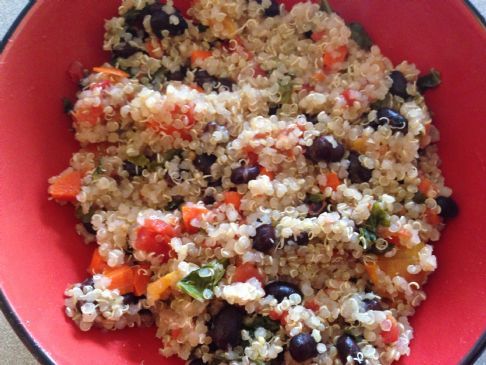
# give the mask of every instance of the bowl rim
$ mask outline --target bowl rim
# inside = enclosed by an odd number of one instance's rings
[[[0,287],[0,309],[9,324],[24,345],[41,365],[56,365],[56,362],[50,357],[48,353],[34,338],[29,332],[22,322]],[[9,27],[0,42],[0,55],[3,53],[10,39],[14,34],[19,26],[32,8],[37,2],[37,0],[28,0],[27,4],[23,8]],[[461,361],[459,365],[473,365],[486,350],[486,330],[474,344]],[[468,9],[471,15],[483,28],[486,32],[486,19],[470,0],[464,0],[463,3]]]

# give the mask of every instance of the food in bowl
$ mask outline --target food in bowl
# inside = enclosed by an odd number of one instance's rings
[[[87,277],[66,289],[66,314],[84,331],[97,327],[115,331],[125,327],[157,325],[163,356],[177,355],[193,364],[335,363],[388,364],[409,353],[409,343],[413,335],[408,319],[425,297],[423,286],[437,264],[431,243],[438,240],[445,221],[459,212],[441,175],[436,145],[439,137],[421,93],[441,83],[437,70],[421,76],[413,64],[403,62],[395,67],[372,42],[361,24],[347,24],[327,7],[303,2],[288,10],[272,0],[200,0],[184,15],[169,2],[123,0],[119,9],[120,16],[107,21],[104,48],[112,53],[112,61],[82,75],[77,101],[67,106],[80,146],[66,170],[50,180],[49,194],[55,201],[73,203],[80,220],[77,229],[87,242],[96,242]],[[73,76],[83,70],[77,63],[71,70]]]

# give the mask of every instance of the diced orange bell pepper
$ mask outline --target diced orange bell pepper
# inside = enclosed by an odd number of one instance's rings
[[[435,226],[439,225],[442,221],[440,216],[436,213],[430,209],[426,209],[425,216],[425,218],[426,222],[434,226]]]
[[[101,67],[95,67],[93,68],[93,72],[106,74],[106,75],[119,77],[124,78],[128,78],[129,74],[123,71],[113,67],[99,66]]]
[[[239,210],[240,208],[242,195],[239,193],[235,191],[227,191],[223,193],[224,195],[224,200],[225,204],[232,204],[236,210]]]
[[[196,50],[191,53],[191,64],[194,65],[198,62],[201,62],[208,58],[212,56],[212,52],[207,50]]]
[[[331,53],[332,52],[328,52],[324,53],[323,58],[323,63],[324,69],[328,71],[330,70],[336,65],[343,62],[346,58],[348,53],[348,49],[346,45],[341,45],[343,46],[338,47],[335,52]]]
[[[425,246],[421,243],[411,248],[403,248],[405,247],[398,248],[396,253],[393,257],[379,256],[377,258],[376,265],[388,276],[391,278],[398,275],[410,282],[415,281],[421,285],[425,280],[427,276],[427,272],[421,271],[417,274],[410,274],[407,270],[408,265],[417,265],[419,262],[418,252]],[[373,278],[371,274],[370,277],[375,284],[376,282]]]
[[[431,180],[425,177],[422,177],[418,186],[418,189],[422,194],[427,195],[429,191],[433,186],[433,184]]]
[[[77,123],[82,122],[87,122],[93,126],[97,125],[102,120],[104,113],[104,108],[101,106],[94,107],[86,108],[76,110],[73,114],[74,121]]]
[[[103,275],[111,279],[109,289],[113,290],[118,289],[122,295],[133,292],[134,286],[134,273],[131,267],[127,265],[123,265],[115,268],[108,268],[104,270]]]
[[[64,173],[57,177],[55,181],[49,186],[48,191],[49,195],[53,198],[59,201],[75,202],[77,194],[79,194],[81,190],[81,183],[83,175],[80,171],[73,171]]]
[[[149,283],[147,287],[147,299],[149,303],[153,303],[158,300],[169,290],[171,286],[175,285],[180,279],[180,275],[176,270],[167,274],[153,282]]]
[[[341,182],[336,172],[329,172],[327,173],[326,174],[326,186],[331,187],[332,190],[336,192],[337,188],[341,183]]]
[[[93,253],[90,264],[88,270],[89,273],[93,275],[95,274],[99,274],[103,273],[103,271],[109,267],[106,262],[104,258],[100,255],[98,247],[93,252]]]
[[[199,232],[199,228],[192,225],[192,221],[195,219],[201,219],[204,214],[208,213],[208,210],[204,207],[191,203],[186,203],[181,207],[182,214],[182,218],[185,231],[191,234]]]
[[[146,294],[147,286],[149,282],[151,277],[150,268],[150,263],[143,263],[132,267],[134,279],[133,281],[134,295],[139,296]]]
[[[260,167],[260,175],[264,175],[269,177],[270,180],[273,180],[275,177],[275,173],[273,171],[269,171],[264,167]]]

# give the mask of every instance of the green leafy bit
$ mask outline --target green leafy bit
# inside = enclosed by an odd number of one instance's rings
[[[281,104],[290,104],[292,101],[293,83],[289,81],[287,84],[279,83],[279,87],[280,101]]]
[[[429,72],[429,73],[418,78],[417,82],[417,86],[420,91],[423,92],[429,89],[437,87],[441,82],[441,77],[440,72],[432,68]]]
[[[320,10],[325,12],[331,14],[333,11],[327,0],[319,0]]]
[[[271,332],[275,333],[281,328],[279,322],[271,319],[267,316],[257,315],[246,317],[244,321],[244,325],[245,329],[252,331],[258,329],[256,328],[262,327]]]
[[[425,201],[427,197],[421,192],[420,191],[414,194],[413,201],[417,204],[423,204]]]
[[[213,289],[223,277],[225,272],[225,266],[226,262],[222,261],[214,260],[198,269],[193,271],[177,283],[177,286],[180,290],[199,301],[210,300],[213,296]]]
[[[313,194],[307,194],[305,199],[304,202],[308,204],[309,203],[322,203],[324,199],[324,197],[322,193],[317,193]]]
[[[150,164],[150,160],[144,155],[137,155],[139,156],[129,157],[128,156],[127,160],[135,165],[140,167],[145,168]]]
[[[348,24],[349,29],[350,27],[351,33],[351,37],[359,46],[361,48],[365,50],[370,50],[370,49],[373,44],[373,42],[368,34],[362,25],[356,22],[353,22]]]
[[[76,210],[76,216],[83,224],[87,224],[91,223],[91,219],[94,214],[94,209],[90,208],[88,212],[89,213],[83,213],[83,211],[81,207],[78,207]]]
[[[102,176],[106,173],[106,169],[104,168],[102,164],[102,160],[100,159],[95,169],[92,174],[92,179],[95,180],[96,180]]]
[[[378,237],[377,230],[379,226],[387,227],[391,224],[387,213],[378,202],[374,203],[369,217],[363,226],[359,228],[359,240],[365,252],[369,253],[382,254],[392,249],[393,245],[390,244],[383,239]]]

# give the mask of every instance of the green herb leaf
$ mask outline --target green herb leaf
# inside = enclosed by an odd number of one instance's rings
[[[418,78],[417,82],[417,86],[420,91],[423,92],[429,89],[437,87],[441,82],[441,77],[440,72],[432,68],[429,72],[429,73]]]
[[[69,114],[73,109],[74,107],[74,103],[69,99],[65,97],[63,99],[62,97],[63,109],[63,110],[65,114]]]
[[[86,224],[91,223],[91,219],[95,212],[93,208],[90,208],[88,212],[89,213],[83,213],[83,211],[81,207],[77,207],[76,210],[76,216],[81,222]]]
[[[245,318],[244,325],[245,329],[251,331],[255,330],[259,327],[262,327],[271,332],[275,333],[281,328],[279,322],[271,319],[271,318],[267,316],[257,315],[259,314]]]
[[[281,104],[290,104],[292,101],[293,83],[289,82],[286,84],[279,83],[279,87],[280,101]]]
[[[379,203],[375,202],[372,207],[371,213],[366,223],[366,227],[368,227],[373,230],[375,230],[380,226],[388,227],[390,224],[389,218],[387,212],[383,209]]]
[[[377,242],[378,238],[377,231],[378,227],[381,226],[388,227],[390,224],[389,216],[379,203],[375,202],[371,210],[370,216],[362,227],[359,228],[359,237],[360,243],[363,247],[364,251],[368,253],[382,254],[389,251],[393,248],[393,244],[389,244],[383,249],[377,246]]]
[[[127,160],[128,161],[138,166],[143,168],[147,167],[150,163],[150,161],[147,157],[143,155],[138,155],[140,156],[128,157]]]
[[[177,287],[182,291],[197,300],[202,302],[203,301],[211,298],[213,294],[213,289],[223,277],[225,272],[225,262],[214,260],[189,274],[177,283]]]
[[[331,14],[333,11],[329,4],[327,0],[320,0],[319,2],[320,6],[320,10],[325,12]]]
[[[106,169],[102,166],[102,160],[100,159],[97,166],[93,172],[92,175],[92,179],[95,180],[99,178],[105,174],[106,173]]]
[[[368,34],[362,25],[356,22],[353,22],[348,24],[349,29],[350,27],[351,33],[351,37],[359,46],[361,48],[365,50],[370,50],[370,49],[373,44],[373,42]]]
[[[324,197],[322,193],[317,193],[315,194],[307,194],[305,199],[305,203],[319,203],[323,202],[324,198]]]

